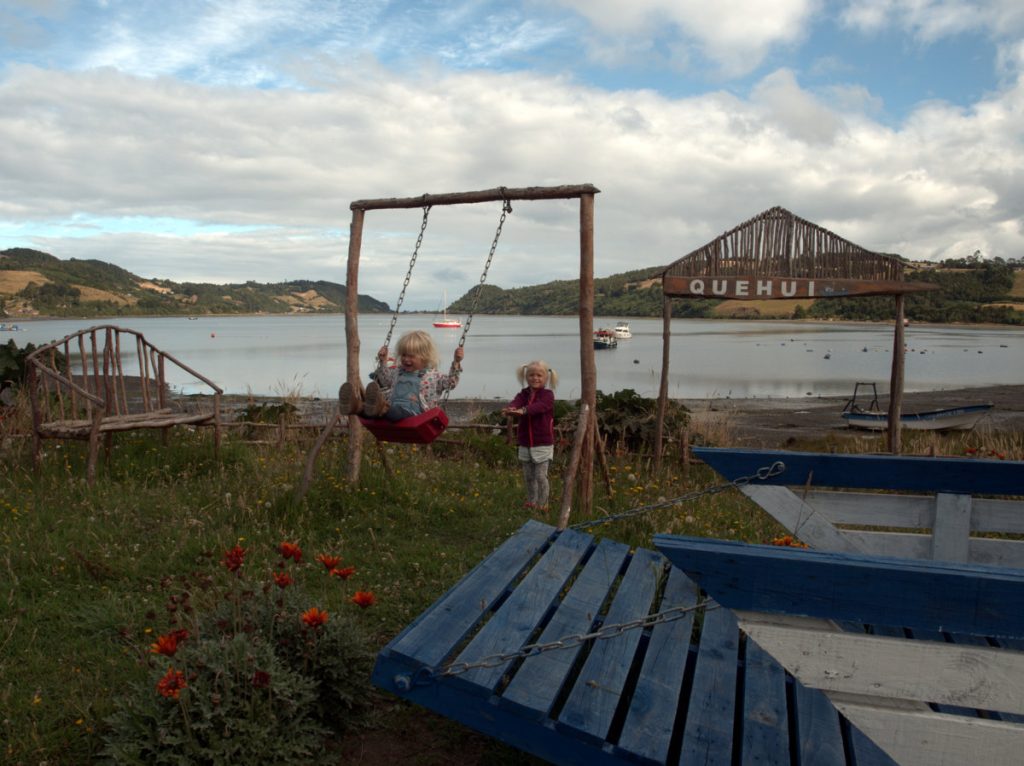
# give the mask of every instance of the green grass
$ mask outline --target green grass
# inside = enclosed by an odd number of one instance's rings
[[[374,591],[379,603],[357,616],[377,646],[383,645],[528,519],[513,448],[496,439],[476,437],[467,444],[426,449],[403,445],[387,446],[388,474],[372,441],[366,445],[360,486],[346,484],[346,443],[331,441],[319,456],[316,478],[306,498],[296,503],[293,489],[302,472],[310,442],[293,440],[282,445],[253,445],[227,439],[218,462],[213,459],[209,433],[177,431],[166,448],[151,434],[120,434],[110,460],[102,461],[95,487],[84,483],[84,445],[48,442],[41,472],[32,472],[28,440],[10,439],[4,443],[0,491],[0,732],[5,764],[82,764],[97,758],[114,701],[131,682],[145,678],[150,642],[167,627],[165,580],[209,568],[236,542],[250,550],[245,566],[268,573],[277,559],[275,548],[284,540],[300,543],[309,562],[319,552],[337,553],[358,570],[348,583],[324,581],[316,595],[328,611],[356,609],[347,601],[354,589]],[[664,532],[764,542],[784,531],[734,489],[675,507],[597,527],[591,532],[649,548],[652,534]],[[600,476],[595,476],[595,518],[718,484],[710,470],[694,465],[685,484],[676,467],[652,477],[644,460],[627,455],[610,459],[614,497],[607,497]],[[368,691],[377,701],[362,731],[404,733],[410,713],[405,705]],[[452,742],[466,735],[453,724],[433,722],[422,735]],[[559,498],[561,465],[555,465],[552,497]],[[517,758],[504,751],[486,760]]]

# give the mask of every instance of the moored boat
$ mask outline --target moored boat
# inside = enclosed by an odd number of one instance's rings
[[[617,347],[617,340],[615,334],[612,330],[604,329],[600,329],[594,332],[594,337],[593,341],[595,350],[613,349]]]
[[[433,323],[433,327],[438,328],[447,328],[456,329],[462,326],[460,319],[449,317],[447,313],[447,307],[446,292],[444,292],[442,300],[442,317],[434,320]]]
[[[983,404],[946,408],[914,413],[901,413],[900,424],[902,429],[911,430],[972,430],[978,421],[995,406],[990,403]],[[856,408],[841,414],[850,427],[872,430],[887,430],[889,422],[888,412],[873,410],[863,410]]]
[[[613,332],[617,339],[628,339],[632,337],[632,334],[628,322],[623,321],[619,321],[616,325]]]

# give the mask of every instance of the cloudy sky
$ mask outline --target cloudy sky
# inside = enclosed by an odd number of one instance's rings
[[[101,258],[145,277],[217,282],[306,278],[343,282],[352,200],[523,186],[592,183],[602,191],[596,198],[596,271],[599,276],[669,262],[770,206],[781,205],[865,247],[923,261],[981,253],[1010,259],[1024,256],[1024,2],[1012,0],[452,0],[0,0],[0,247],[33,247],[63,258]],[[434,208],[405,307],[436,308],[445,289],[451,301],[477,283],[500,211],[497,204]],[[505,288],[578,275],[578,204],[567,202],[518,202],[506,225],[489,281]],[[418,210],[367,213],[359,290],[394,304],[420,223]]]

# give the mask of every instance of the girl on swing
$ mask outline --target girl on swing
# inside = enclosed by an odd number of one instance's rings
[[[549,494],[548,467],[553,457],[554,445],[554,389],[557,385],[558,376],[545,362],[538,360],[523,365],[516,370],[517,379],[524,387],[502,411],[502,414],[519,416],[518,433],[518,458],[522,467],[527,496],[525,508],[547,511]]]
[[[400,365],[387,367],[389,348],[385,345],[379,350],[377,367],[362,398],[349,382],[344,383],[339,392],[339,406],[343,414],[361,414],[366,417],[397,421],[420,414],[437,406],[443,392],[454,389],[458,383],[464,351],[461,346],[455,349],[453,362],[447,375],[438,370],[438,352],[430,335],[420,329],[403,334],[396,345]]]

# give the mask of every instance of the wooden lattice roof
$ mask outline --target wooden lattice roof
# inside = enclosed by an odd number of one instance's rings
[[[930,288],[917,283],[904,282],[904,260],[898,255],[872,252],[780,207],[772,207],[670,264],[661,274],[666,295],[748,298],[836,297],[849,295],[898,294]],[[768,283],[774,279],[781,288],[773,292]]]

